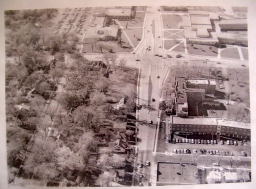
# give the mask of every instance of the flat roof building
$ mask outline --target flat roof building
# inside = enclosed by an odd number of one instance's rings
[[[125,20],[129,20],[135,18],[136,14],[136,7],[132,6],[133,7],[123,8],[113,8],[107,9],[106,13],[105,11],[105,16],[111,19]]]
[[[214,94],[215,92],[216,87],[216,83],[214,80],[202,79],[187,79],[184,77],[176,77],[175,80],[175,97],[176,115],[181,117],[196,116],[201,115],[202,113],[201,109],[202,109],[203,102],[205,98],[205,94]]]
[[[226,20],[222,20],[219,22],[219,26],[222,31],[236,30],[240,31],[238,30],[247,30],[247,19],[224,19]]]
[[[171,133],[176,131],[181,132],[187,133],[206,134],[215,135],[220,137],[223,136],[233,137],[241,139],[250,139],[250,123],[241,122],[233,121],[217,118],[195,117],[184,118],[178,117],[177,116],[172,118],[172,122],[170,126]]]

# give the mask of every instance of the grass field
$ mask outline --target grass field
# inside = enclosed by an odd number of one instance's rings
[[[217,53],[218,51],[216,47],[207,45],[206,45],[190,44],[187,45],[188,51],[188,53],[197,55],[212,56],[217,56]]]
[[[181,42],[180,40],[165,40],[164,43],[164,48],[167,50],[173,47]]]
[[[172,50],[174,51],[180,52],[184,53],[185,52],[185,48],[184,43],[182,43],[180,44],[176,47]]]
[[[130,39],[134,45],[136,47],[140,41],[142,37],[142,28],[135,28],[133,29],[126,29],[125,31]],[[123,33],[122,36],[122,40],[128,43],[129,44],[127,39],[125,35]]]
[[[190,26],[190,21],[188,16],[184,15],[183,16],[177,15],[169,15],[163,14],[162,16],[164,28],[167,29],[181,29],[185,26]]]
[[[250,120],[250,115],[248,111],[248,109],[250,105],[250,100],[249,91],[250,93],[249,86],[249,70],[244,68],[238,69],[232,68],[228,68],[227,71],[229,80],[230,94],[230,100],[235,101],[236,103],[228,106],[228,115],[227,115],[229,119],[241,120],[242,121],[249,122]]]
[[[225,48],[227,49],[223,49],[221,52],[221,57],[225,58],[229,58],[238,59],[240,58],[239,53],[237,49],[238,48]]]
[[[164,31],[164,38],[167,39],[179,39],[184,38],[184,32],[185,31],[181,30],[174,31],[176,30],[172,31]]]
[[[181,28],[182,18],[181,16],[177,15],[162,15],[164,28],[173,29],[179,29]]]

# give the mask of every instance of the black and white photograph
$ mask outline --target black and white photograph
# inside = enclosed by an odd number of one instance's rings
[[[221,6],[171,6],[167,4],[158,6],[104,6],[28,9],[12,9],[4,11],[5,65],[6,150],[9,186],[68,187],[120,187],[213,184],[219,185],[225,183],[248,183],[252,181],[251,160],[251,122],[248,35],[248,7],[228,4]]]

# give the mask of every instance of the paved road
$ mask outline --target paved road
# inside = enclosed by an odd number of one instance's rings
[[[152,120],[154,124],[150,126],[147,124],[144,125],[138,124],[139,129],[138,138],[140,139],[137,145],[138,147],[138,154],[137,163],[143,163],[147,160],[152,162],[151,168],[145,168],[139,171],[141,173],[147,175],[150,180],[152,185],[156,186],[157,164],[157,159],[158,153],[153,153],[153,150],[158,137],[157,133],[158,107],[161,96],[161,88],[169,69],[174,65],[187,64],[183,62],[195,64],[200,61],[206,60],[204,66],[212,66],[224,68],[230,67],[237,68],[242,68],[242,65],[248,65],[248,61],[242,60],[227,59],[215,57],[192,55],[184,53],[180,53],[183,57],[179,58],[175,58],[171,51],[170,53],[174,58],[164,58],[155,56],[157,54],[161,55],[164,57],[170,52],[163,50],[163,38],[164,40],[163,31],[163,26],[162,17],[157,7],[147,9],[143,26],[143,31],[142,40],[134,50],[133,53],[116,53],[117,57],[117,63],[122,58],[126,59],[126,66],[136,68],[140,68],[141,73],[139,80],[139,89],[138,103],[141,105],[150,106],[152,109],[144,108],[136,113],[140,121],[148,121]],[[102,54],[92,53],[88,54],[83,55],[90,60],[102,60]],[[196,161],[190,156],[184,156],[191,161]],[[153,97],[156,101],[152,101]],[[181,156],[180,155],[178,159],[179,161]],[[220,64],[216,62],[221,62]]]

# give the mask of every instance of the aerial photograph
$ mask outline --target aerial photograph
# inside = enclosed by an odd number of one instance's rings
[[[200,184],[240,183],[251,182],[251,142],[249,78],[247,7],[228,6],[126,6],[92,7],[10,10],[4,12],[5,30],[5,83],[8,180],[9,186],[29,186],[60,187],[73,186],[80,187],[189,185]]]

